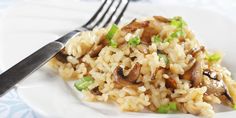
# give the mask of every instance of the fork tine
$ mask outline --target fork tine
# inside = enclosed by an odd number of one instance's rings
[[[114,16],[115,12],[116,13],[122,2],[122,0],[119,0],[119,2],[117,6],[113,12],[103,26],[104,27],[106,27],[111,21]]]
[[[113,2],[114,4],[115,0],[109,0],[110,1],[108,6],[104,13],[101,16],[95,23],[93,23],[97,18],[98,16],[101,12],[108,0],[107,0],[105,0],[98,10],[90,20],[84,25],[79,29],[81,29],[85,28],[85,30],[88,29],[86,30],[91,30],[97,26],[98,26],[102,23],[106,16],[109,11],[113,5]],[[114,18],[116,13],[123,2],[124,2],[124,6],[120,13],[119,13],[117,18],[116,18],[114,23],[117,24],[118,24],[123,16],[123,15],[127,8],[130,1],[131,0],[119,0],[119,2],[116,6],[114,10],[113,10],[111,14],[103,25],[103,27],[105,27],[111,23],[113,18]]]
[[[123,16],[123,15],[127,8],[130,2],[130,0],[125,0],[126,2],[124,7],[121,12],[117,18],[114,23],[117,24],[118,24]]]
[[[94,25],[90,27],[87,27],[85,28],[92,29],[100,24],[107,14],[113,4],[115,0],[112,0],[106,11],[105,11],[101,17],[95,24],[96,25]]]
[[[86,27],[87,26],[95,20],[104,7],[107,2],[107,0],[104,0],[104,1],[97,11],[96,10],[95,14],[89,19],[90,20],[81,27]]]

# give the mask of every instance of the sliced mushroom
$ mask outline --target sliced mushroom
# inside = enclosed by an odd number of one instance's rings
[[[225,91],[225,89],[223,81],[219,81],[211,79],[210,79],[209,83],[204,83],[204,84],[207,88],[207,93],[209,94],[213,94],[217,96],[218,96],[222,95]]]
[[[183,79],[191,81],[191,83],[193,87],[197,87],[201,86],[202,82],[202,71],[203,71],[202,67],[202,63],[200,61],[196,61],[194,65],[187,71],[186,71],[182,77],[183,77]]]
[[[154,36],[158,34],[160,32],[155,29],[156,28],[150,27],[145,27],[141,37],[141,43],[146,45],[150,45],[152,41],[151,40],[152,36]]]
[[[98,86],[94,88],[91,90],[91,92],[92,94],[97,95],[101,95],[103,94],[99,91],[99,87]]]
[[[138,63],[137,62],[127,76],[124,76],[123,69],[119,66],[116,67],[113,73],[113,74],[115,81],[118,85],[125,86],[138,86],[142,85],[140,83],[136,83],[137,80],[140,74],[141,66],[142,65]]]
[[[220,98],[222,102],[227,103],[229,103],[226,101],[230,101],[228,102],[233,103],[232,97],[230,95],[227,89],[223,80],[218,76],[216,72],[208,69],[207,69],[203,71],[203,75],[207,76],[210,79],[204,79],[203,84],[203,85],[207,87],[207,94],[212,94]]]
[[[153,16],[154,19],[161,22],[165,23],[169,23],[171,21],[169,19],[162,16]]]
[[[132,22],[122,28],[121,30],[129,33],[129,32],[133,33],[134,32],[138,29],[144,29],[141,37],[141,43],[146,45],[150,45],[151,43],[151,38],[153,35],[157,35],[159,31],[155,28],[154,27],[150,27],[150,21],[137,22],[135,18]]]
[[[191,54],[194,58],[199,52],[204,52],[205,51],[205,47],[203,46],[201,46],[197,48],[192,48],[191,50],[187,52],[187,54]]]
[[[98,56],[98,55],[102,49],[103,47],[104,49],[105,45],[98,45],[92,49],[89,54],[91,58],[92,57],[93,58]]]
[[[138,78],[140,74],[141,66],[142,65],[138,63],[137,62],[127,76],[127,78],[126,78],[129,82],[134,83],[135,83]]]
[[[132,33],[136,31],[138,29],[148,27],[150,22],[149,21],[137,22],[135,18],[133,21],[130,21],[132,22],[122,28],[121,30],[127,32],[131,32]]]
[[[59,61],[63,63],[68,63],[67,58],[68,55],[64,53],[62,52],[64,51],[61,51],[55,55],[55,58]]]
[[[208,69],[207,69],[203,71],[203,75],[204,75],[213,80],[218,80],[217,75],[217,73]]]
[[[168,88],[172,91],[173,91],[177,88],[177,84],[175,80],[171,78],[167,79],[165,79],[165,84],[166,88]]]
[[[108,41],[105,36],[104,34],[103,37],[102,35],[98,43],[93,47],[89,53],[90,57],[95,58],[93,57],[97,57],[101,50],[107,45],[108,45]]]

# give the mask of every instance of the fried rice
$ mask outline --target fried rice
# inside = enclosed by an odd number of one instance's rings
[[[213,117],[215,113],[212,104],[222,104],[233,107],[236,102],[236,82],[231,79],[231,74],[226,68],[221,66],[221,54],[217,52],[210,52],[198,42],[194,35],[189,29],[186,23],[181,17],[167,18],[160,16],[152,16],[154,17],[143,19],[135,19],[130,23],[120,26],[113,25],[106,28],[97,29],[96,27],[93,31],[88,31],[82,32],[77,36],[71,39],[63,50],[54,57],[50,62],[50,66],[54,68],[65,81],[75,81],[75,87],[85,95],[85,100],[107,102],[117,104],[122,111],[140,112],[144,110],[148,110],[161,113],[180,112],[209,117]]]

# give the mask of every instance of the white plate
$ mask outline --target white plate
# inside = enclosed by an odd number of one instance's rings
[[[74,28],[84,23],[99,6],[98,2],[81,2],[74,0],[61,0],[57,1],[51,0],[43,0],[41,1],[31,0],[25,1],[18,1],[16,5],[10,9],[4,18],[1,23],[2,27],[0,34],[0,67],[5,70],[31,53],[42,46]],[[152,113],[124,113],[119,110],[118,107],[102,103],[92,103],[82,102],[76,98],[69,88],[54,72],[46,68],[42,68],[29,77],[23,82],[19,84],[17,90],[22,99],[36,111],[47,117],[67,117],[72,118],[81,116],[85,118],[94,117],[113,117],[126,118],[135,117],[148,117],[152,118],[161,117],[193,117],[195,116],[184,114],[179,114],[163,115]],[[236,25],[225,17],[219,14],[207,10],[177,6],[158,6],[153,4],[135,3],[130,5],[126,15],[125,20],[130,20],[136,17],[158,15],[162,15],[170,17],[178,15],[182,16],[188,23],[191,29],[193,29],[197,37],[201,43],[210,49],[224,51],[224,65],[228,67],[233,73],[236,73],[236,54],[235,50],[236,38]],[[236,114],[236,111],[230,111],[227,109],[220,109],[221,112],[216,114],[216,117],[226,116],[231,117]]]

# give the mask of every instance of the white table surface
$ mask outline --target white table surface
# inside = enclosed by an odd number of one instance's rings
[[[184,6],[202,8],[214,11],[219,13],[226,17],[230,18],[231,20],[236,22],[236,0],[141,0],[141,2],[150,2],[161,5],[180,5]],[[36,113],[21,100],[14,89],[2,97],[0,99],[0,118],[41,118],[40,114]],[[6,14],[6,10],[17,0],[0,0],[0,18]]]

